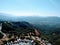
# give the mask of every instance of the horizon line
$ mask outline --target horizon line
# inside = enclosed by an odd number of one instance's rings
[[[14,14],[8,13],[0,12],[0,14],[5,14],[7,15],[5,16],[10,15],[18,17],[60,17],[60,16],[51,15],[45,16],[44,16],[37,14],[22,14],[24,15],[21,14],[17,15],[19,14]]]

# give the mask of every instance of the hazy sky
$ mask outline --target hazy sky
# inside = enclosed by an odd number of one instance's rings
[[[60,16],[60,0],[0,0],[0,13],[3,13],[12,14],[16,16]]]

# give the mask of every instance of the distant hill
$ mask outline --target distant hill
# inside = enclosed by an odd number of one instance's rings
[[[17,21],[14,19],[17,19],[13,16],[11,16],[11,14],[0,13],[0,21],[15,21],[13,20]]]
[[[11,16],[8,14],[0,13],[0,20],[3,21],[25,21],[29,22],[33,24],[60,24],[60,17],[40,17],[28,16],[24,16],[26,17],[22,16],[18,17],[17,15],[17,17]]]

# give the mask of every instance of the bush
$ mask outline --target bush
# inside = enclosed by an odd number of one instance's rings
[[[56,39],[55,45],[60,45],[60,39],[58,39],[57,41]]]
[[[0,33],[0,39],[3,38],[3,34]]]

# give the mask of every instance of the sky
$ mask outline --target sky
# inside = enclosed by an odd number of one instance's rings
[[[0,0],[0,13],[13,14],[10,16],[14,15],[15,16],[60,16],[60,0]]]

